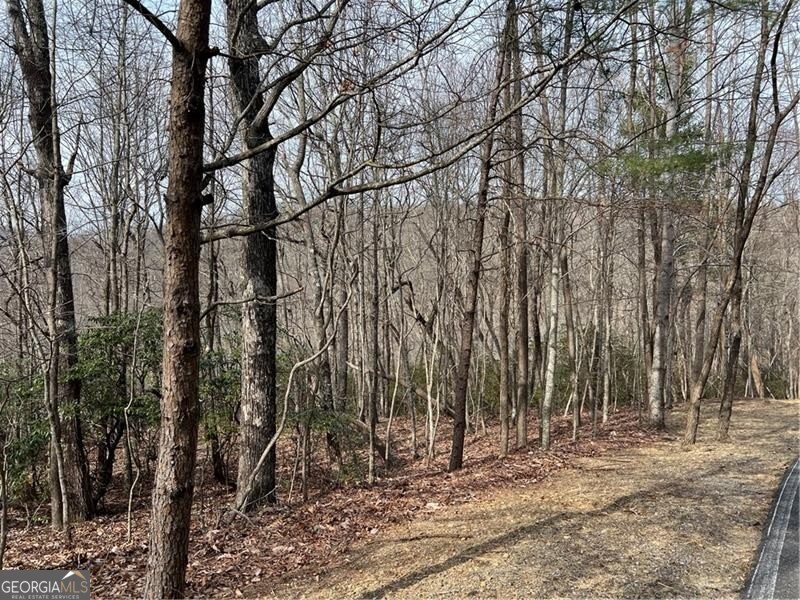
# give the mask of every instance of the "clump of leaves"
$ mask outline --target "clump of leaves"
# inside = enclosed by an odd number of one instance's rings
[[[160,387],[162,325],[161,312],[156,309],[147,309],[140,314],[120,313],[92,319],[89,325],[79,338],[79,359],[72,375],[82,380],[81,401],[81,416],[90,422],[98,422],[110,415],[122,415],[130,399],[131,385],[134,391],[134,399],[128,417],[155,425],[159,416],[158,396],[156,392]]]
[[[26,504],[32,501],[35,505],[42,500],[45,487],[46,469],[38,468],[40,464],[46,464],[49,450],[49,426],[43,404],[43,380],[40,372],[36,371],[31,372],[30,364],[24,363],[8,362],[0,364],[0,382],[3,382],[0,392],[2,399],[2,421],[0,425],[0,442],[3,447],[8,495],[12,502]]]
[[[646,146],[639,146],[628,152],[609,159],[600,169],[604,172],[617,174],[638,181],[656,182],[663,179],[671,179],[677,176],[691,176],[705,173],[709,169],[724,162],[730,156],[733,149],[730,144],[719,144],[712,146],[707,146],[703,139],[702,132],[695,128],[689,128],[669,138],[649,141]]]

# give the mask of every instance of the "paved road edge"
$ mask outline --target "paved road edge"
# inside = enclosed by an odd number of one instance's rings
[[[794,460],[792,464],[787,470],[776,493],[759,549],[756,563],[744,589],[742,596],[744,600],[767,599],[773,599],[781,555],[791,513],[791,507],[800,482],[800,458]]]

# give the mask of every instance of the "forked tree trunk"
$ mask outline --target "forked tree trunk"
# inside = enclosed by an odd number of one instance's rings
[[[759,133],[758,120],[767,53],[772,30],[766,11],[762,13],[760,40],[751,92],[748,123],[744,154],[739,179],[733,241],[733,255],[722,296],[717,304],[711,323],[706,355],[699,376],[692,386],[684,440],[684,444],[695,444],[699,421],[700,401],[712,367],[726,311],[730,303],[741,297],[736,287],[741,288],[742,257],[757,211],[774,178],[770,176],[770,166],[779,130],[785,119],[800,102],[800,92],[795,93],[782,109],[779,105],[780,100],[775,94],[772,99],[774,111],[773,118],[766,135],[763,154],[757,180],[751,191],[751,175],[755,151]],[[777,50],[791,6],[789,1],[780,13],[773,48]],[[724,425],[724,433],[726,436],[730,417],[729,409],[721,405],[720,425]],[[773,93],[777,94],[777,88],[773,88]]]

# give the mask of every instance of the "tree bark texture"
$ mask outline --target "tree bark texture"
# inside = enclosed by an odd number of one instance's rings
[[[251,485],[247,484],[276,429],[276,360],[277,316],[274,298],[277,286],[277,258],[274,228],[251,234],[245,238],[242,258],[243,278],[243,297],[248,300],[242,307],[242,340],[239,457],[235,505],[241,511],[246,512],[275,500],[275,479],[276,457],[274,447],[259,469]],[[259,32],[256,5],[246,0],[227,0],[228,43],[235,55],[228,60],[234,99],[244,116],[240,127],[245,147],[251,149],[269,140],[271,136],[266,120],[257,117],[264,105],[261,87],[258,53],[264,45]],[[262,223],[276,216],[273,169],[275,153],[269,149],[242,162],[243,173],[242,190],[245,217],[248,224]]]
[[[200,349],[199,265],[202,197],[206,67],[210,53],[208,46],[211,0],[181,0],[178,8],[177,47],[173,47],[170,101],[169,179],[165,201],[163,307],[164,344],[162,374],[161,424],[153,497],[153,512],[144,596],[153,599],[182,597],[184,593],[194,482],[198,428],[198,360]]]

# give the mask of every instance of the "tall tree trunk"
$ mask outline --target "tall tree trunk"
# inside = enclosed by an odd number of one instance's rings
[[[574,313],[574,304],[569,267],[569,252],[567,244],[563,245],[561,253],[561,276],[563,280],[563,287],[565,307],[565,319],[568,353],[570,365],[570,398],[572,403],[573,421],[572,442],[578,442],[578,429],[580,425],[580,418],[579,377],[579,372],[577,356],[577,336]]]
[[[313,321],[318,351],[323,349],[327,342],[327,329],[326,308],[332,304],[332,299],[323,265],[327,266],[326,253],[318,247],[311,221],[307,218],[302,220],[308,265],[313,284],[312,304],[313,308]],[[334,396],[334,375],[331,363],[331,351],[322,351],[318,359],[319,376],[318,380],[321,409],[327,413],[326,420],[330,418],[335,411]],[[303,208],[307,206],[306,198],[301,179],[301,170],[306,158],[307,136],[304,132],[299,136],[297,156],[289,175],[292,192]],[[328,451],[331,461],[340,466],[342,459],[338,441],[334,431],[329,427],[325,432]],[[301,121],[307,119],[304,76],[298,77],[298,116]],[[334,176],[339,176],[337,167]]]
[[[341,311],[338,327],[336,331],[335,349],[336,351],[336,372],[335,377],[336,392],[334,396],[334,409],[342,413],[346,408],[346,402],[348,395],[348,368],[350,332],[349,331],[349,306],[345,306]],[[347,301],[347,294],[346,283],[343,281],[340,288],[338,301],[341,308]]]
[[[508,454],[509,440],[509,428],[511,416],[511,401],[509,375],[510,371],[509,328],[510,287],[509,283],[510,273],[510,254],[509,237],[510,211],[503,206],[503,218],[500,231],[501,259],[500,282],[500,302],[498,331],[499,353],[499,391],[500,441],[499,456],[504,457]]]
[[[345,412],[348,395],[348,363],[350,352],[350,309],[348,299],[348,287],[345,273],[338,278],[338,297],[337,302],[340,309],[339,323],[335,333],[336,337],[334,341],[335,347],[335,376],[334,411]],[[347,196],[341,197],[338,215],[338,225],[339,231],[345,231],[344,222],[347,205]],[[341,267],[346,267],[347,259],[343,243],[341,247]]]
[[[8,499],[7,478],[8,462],[7,455],[8,443],[4,433],[0,438],[0,448],[2,448],[2,457],[0,457],[0,570],[3,570],[5,563],[5,555],[8,530]]]
[[[163,310],[164,340],[162,375],[161,425],[153,497],[153,512],[144,596],[153,599],[182,597],[184,592],[194,483],[198,428],[198,399],[200,336],[199,278],[200,234],[202,203],[206,66],[210,53],[208,45],[211,0],[181,0],[178,7],[176,40],[173,44],[170,102],[169,179],[165,200]]]
[[[655,321],[653,359],[650,375],[649,406],[649,425],[656,428],[664,428],[664,409],[667,404],[667,397],[671,392],[667,387],[668,375],[671,371],[672,351],[670,341],[672,328],[672,289],[674,285],[674,217],[671,205],[673,201],[668,192],[659,211],[660,230],[660,258],[654,299],[656,316]],[[688,35],[692,14],[692,1],[671,5],[671,22],[668,28],[670,36],[666,52],[665,76],[668,86],[668,100],[665,109],[665,140],[672,144],[678,132],[678,119],[687,89],[685,72],[687,51],[689,46]]]
[[[711,198],[707,197],[705,204],[704,211],[706,219],[706,231],[702,248],[700,250],[700,264],[698,269],[696,286],[698,291],[697,310],[694,327],[692,363],[690,374],[690,386],[699,379],[704,359],[705,351],[706,320],[708,285],[708,264],[713,240],[711,226]],[[712,101],[714,84],[713,80],[715,52],[714,33],[715,5],[710,3],[706,19],[706,48],[708,65],[705,74],[705,92],[707,98],[704,109],[704,138],[706,149],[709,149],[713,140],[713,116]],[[711,174],[707,170],[706,176],[709,180]]]
[[[511,131],[510,140],[511,157],[509,187],[514,224],[515,272],[515,305],[517,330],[516,341],[516,370],[515,374],[517,415],[516,424],[516,448],[524,448],[527,444],[527,417],[530,392],[529,363],[528,252],[527,199],[525,189],[525,170],[522,109],[518,109],[509,121]],[[509,67],[508,73],[514,82],[510,87],[510,98],[513,105],[518,104],[521,98],[522,74],[518,18],[518,8],[515,0],[510,0],[508,7],[507,60]]]
[[[602,246],[604,255],[603,266],[603,328],[604,334],[603,338],[602,361],[603,366],[602,373],[603,397],[602,408],[602,422],[606,423],[608,419],[611,401],[612,367],[612,339],[611,335],[613,314],[613,278],[614,274],[613,255],[613,237],[614,223],[613,214],[603,219],[604,226]]]
[[[51,377],[52,418],[60,421],[57,428],[60,438],[54,440],[56,454],[63,454],[63,471],[60,475],[66,482],[66,511],[58,510],[63,494],[51,483],[51,496],[55,526],[60,525],[57,514],[69,513],[69,520],[78,521],[90,517],[93,511],[87,455],[83,444],[80,414],[80,380],[73,375],[77,359],[77,338],[71,265],[64,199],[64,190],[70,180],[72,164],[65,170],[62,163],[61,144],[54,93],[55,50],[49,39],[48,25],[42,0],[29,0],[23,8],[19,0],[6,0],[15,42],[14,49],[19,59],[29,106],[29,119],[37,161],[36,176],[38,180],[43,227],[43,235],[49,294],[53,299],[48,318],[48,333],[53,353],[50,365],[56,365],[61,377]],[[69,416],[60,417],[64,408]]]
[[[604,295],[604,287],[607,258],[607,249],[604,244],[605,237],[603,231],[603,209],[599,205],[597,215],[597,233],[595,257],[596,263],[592,296],[592,343],[590,367],[590,380],[589,385],[591,400],[591,414],[592,436],[594,437],[597,431],[598,409],[602,400],[605,368],[605,359],[604,352],[606,335],[604,313],[602,306]]]
[[[730,323],[728,345],[728,353],[726,358],[723,394],[720,403],[717,434],[717,441],[727,441],[736,382],[742,337],[742,277],[740,268],[737,273],[730,304]]]
[[[259,468],[261,455],[276,431],[276,338],[277,334],[275,297],[277,284],[277,258],[274,228],[251,234],[244,239],[243,258],[243,297],[247,300],[242,309],[242,344],[239,458],[235,504],[242,511],[247,512],[276,499],[275,489],[276,485],[275,473],[276,459],[274,446]],[[262,81],[259,70],[258,52],[265,44],[260,36],[255,5],[247,0],[227,0],[228,43],[234,55],[228,61],[234,95],[238,108],[243,114],[241,131],[245,147],[251,150],[272,138],[266,120],[256,118],[265,103],[260,88]],[[245,218],[249,224],[263,223],[276,216],[273,169],[275,154],[273,149],[244,160],[242,190]],[[255,478],[247,485],[256,470]]]
[[[660,225],[661,229],[661,258],[657,282],[657,296],[654,300],[656,307],[656,313],[652,364],[650,373],[648,407],[648,421],[650,426],[659,429],[664,428],[665,384],[668,356],[668,334],[670,326],[670,305],[672,292],[673,278],[672,262],[674,238],[673,222],[670,207],[664,206],[661,211]]]
[[[371,288],[369,293],[370,307],[369,312],[368,351],[370,358],[370,371],[369,394],[367,401],[367,412],[369,441],[368,482],[372,485],[375,481],[375,451],[377,440],[376,428],[378,420],[378,399],[380,387],[379,362],[379,269],[378,256],[379,234],[379,201],[376,195],[373,200],[372,214],[371,267]]]
[[[652,364],[652,355],[653,349],[650,325],[650,311],[647,298],[648,294],[646,252],[646,219],[644,210],[639,211],[639,225],[637,229],[637,244],[638,254],[637,267],[638,295],[638,314],[640,346],[644,362],[643,392],[642,397],[649,400],[649,375]]]
[[[461,335],[454,389],[454,423],[450,456],[448,470],[452,472],[461,468],[463,464],[463,453],[466,428],[466,404],[475,326],[480,275],[482,270],[482,256],[485,222],[489,199],[489,190],[494,144],[494,134],[490,131],[482,145],[480,175],[475,212],[475,221],[469,253],[470,257],[464,315],[461,328]],[[495,120],[503,76],[506,53],[509,17],[507,13],[505,26],[501,39],[492,91],[490,95],[488,112],[486,122],[491,123]]]
[[[697,304],[697,310],[694,327],[694,338],[690,382],[691,385],[698,381],[701,373],[705,354],[706,314],[707,304],[708,280],[707,274],[708,270],[708,259],[710,236],[706,239],[706,244],[702,251],[701,263],[698,269],[697,282],[698,295]]]
[[[541,448],[549,451],[551,427],[550,425],[555,382],[555,373],[557,360],[559,306],[560,261],[559,257],[561,240],[558,231],[559,224],[557,222],[555,237],[551,246],[551,265],[549,311],[549,321],[547,347],[547,362],[541,419]]]

